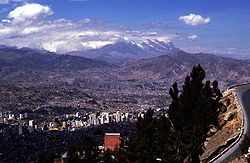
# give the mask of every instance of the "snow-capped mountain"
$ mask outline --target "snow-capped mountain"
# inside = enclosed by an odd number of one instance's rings
[[[69,53],[72,55],[83,56],[89,58],[93,58],[101,60],[110,61],[122,61],[132,59],[139,59],[155,57],[175,52],[179,51],[179,49],[174,46],[171,42],[167,42],[156,40],[147,40],[137,43],[133,41],[128,41],[122,40],[124,41],[119,41],[112,44],[107,45],[97,49],[93,49],[85,51],[81,51],[73,52]]]

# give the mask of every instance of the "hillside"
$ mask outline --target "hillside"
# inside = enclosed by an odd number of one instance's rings
[[[240,60],[223,57],[210,54],[199,53],[195,54],[188,53],[183,51],[180,51],[175,53],[167,55],[163,55],[155,58],[144,59],[123,64],[121,69],[123,73],[121,74],[124,76],[128,76],[129,78],[144,79],[150,79],[155,81],[159,81],[171,83],[176,80],[183,80],[188,73],[194,65],[201,64],[206,70],[208,79],[217,80],[224,86],[229,86],[234,84],[248,82],[250,78],[250,66],[249,62]]]
[[[67,55],[58,55],[54,53],[40,51],[36,51],[31,49],[23,49],[3,48],[5,49],[0,49],[0,68],[1,70],[10,68],[11,69],[18,69],[16,70],[25,69],[47,70],[49,71],[58,70],[69,70],[67,71],[76,70],[81,70],[89,68],[99,68],[108,67],[111,65],[101,61],[97,61],[90,59],[82,57],[79,57]]]

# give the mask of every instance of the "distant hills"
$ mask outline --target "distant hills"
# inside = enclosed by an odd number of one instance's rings
[[[7,47],[1,46],[0,49],[0,70],[8,69],[19,70],[24,70],[31,69],[38,70],[55,71],[53,70],[62,71],[66,71],[81,70],[91,68],[100,68],[107,67],[111,66],[111,64],[104,62],[82,57],[79,57],[67,55],[60,55],[46,51],[42,51],[33,49],[25,48],[19,49],[12,47]]]
[[[55,78],[66,79],[72,81],[78,78],[82,78],[98,82],[107,81],[112,84],[113,81],[120,81],[133,79],[143,81],[150,81],[160,83],[167,85],[171,84],[175,81],[183,81],[185,77],[191,70],[194,65],[201,64],[206,70],[208,79],[217,80],[219,81],[223,88],[239,83],[250,82],[250,62],[248,61],[240,60],[218,56],[211,54],[198,53],[194,54],[185,52],[175,47],[171,42],[167,42],[146,40],[140,44],[131,41],[129,42],[118,42],[114,44],[108,45],[98,49],[89,50],[84,52],[74,52],[64,55],[43,51],[26,48],[18,49],[14,47],[0,46],[0,81],[2,80],[10,82],[14,79],[20,81],[23,77],[26,82],[30,80],[34,80],[34,76],[38,76],[37,81],[44,78],[48,81]]]
[[[136,61],[129,62],[122,65],[122,69],[124,70],[124,75],[130,76],[130,78],[145,79],[150,79],[156,81],[174,82],[175,81],[183,81],[185,77],[190,71],[194,65],[201,64],[206,70],[208,79],[217,80],[223,85],[227,86],[239,83],[250,82],[250,62],[246,61],[223,57],[211,54],[207,54],[201,53],[193,54],[182,51],[179,51],[168,55],[164,55],[157,57],[147,59],[143,59]]]

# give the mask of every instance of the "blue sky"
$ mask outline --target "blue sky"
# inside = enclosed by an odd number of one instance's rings
[[[233,57],[244,56],[250,58],[250,0],[210,0],[206,1],[202,0],[105,0],[39,0],[35,1],[23,0],[0,0],[0,19],[3,21],[0,24],[0,36],[1,40],[0,44],[15,45],[19,47],[26,46],[37,48],[43,48],[51,51],[64,52],[75,50],[83,50],[87,48],[93,48],[100,47],[106,44],[111,43],[123,38],[139,41],[146,39],[155,39],[170,40],[179,48],[192,52],[206,52],[222,54],[228,54]],[[28,13],[28,17],[20,18],[20,12],[32,11],[34,7],[40,8],[39,12]],[[16,9],[27,5],[26,9],[18,12]],[[26,4],[38,4],[41,6],[28,5]],[[10,16],[10,13],[16,10],[16,12]]]

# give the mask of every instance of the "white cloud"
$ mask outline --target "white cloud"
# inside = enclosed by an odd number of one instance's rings
[[[38,27],[26,27],[28,28],[24,28],[24,31],[23,29],[22,34],[26,35],[40,32],[41,29]]]
[[[27,2],[29,0],[0,0],[0,4],[8,4],[10,2]]]
[[[12,28],[3,28],[1,29],[0,30],[0,34],[1,36],[5,35],[10,34],[12,30],[10,29]]]
[[[74,51],[78,50],[79,47],[80,49],[80,44],[78,42],[74,42],[73,40],[68,41],[70,40],[47,40],[49,41],[44,40],[42,43],[42,48],[52,52],[57,52],[61,53],[69,51]]]
[[[119,40],[124,40],[124,38],[138,42],[148,39],[156,39],[166,41],[174,39],[176,35],[160,35],[156,33],[148,32],[140,32],[136,33],[127,31],[119,30],[117,28],[107,27],[100,28],[100,25],[97,26],[95,21],[85,20],[73,21],[60,19],[62,20],[47,21],[43,21],[27,25],[26,23],[16,25],[11,23],[5,24],[1,24],[5,27],[0,28],[0,35],[1,43],[12,46],[23,47],[28,47],[41,49],[45,49],[50,51],[62,53],[70,51],[75,51],[101,47],[115,42]]]
[[[2,21],[1,19],[2,23],[10,23],[12,22],[8,19],[2,19]]]
[[[0,23],[0,36],[1,44],[12,46],[23,47],[28,47],[40,49],[45,49],[51,51],[60,53],[64,53],[70,51],[75,51],[101,47],[115,42],[121,40],[127,39],[128,40],[132,40],[137,43],[138,43],[147,39],[157,39],[163,41],[168,41],[173,39],[177,36],[174,34],[166,34],[162,35],[157,33],[153,31],[143,31],[145,32],[129,30],[125,27],[121,28],[114,25],[99,21],[95,21],[88,18],[80,20],[68,20],[64,19],[48,20],[50,21],[44,19],[53,13],[52,9],[47,6],[31,3],[33,4],[26,4],[20,7],[18,7],[9,13],[8,19],[3,19]]]
[[[193,40],[199,39],[198,38],[198,36],[196,35],[192,35],[188,36],[188,39]]]
[[[33,3],[29,3],[22,6],[16,8],[8,14],[8,18],[13,19],[13,23],[18,24],[16,23],[31,22],[38,20],[40,20],[48,16],[53,14],[53,12],[49,6],[44,6],[39,4]]]
[[[87,42],[81,42],[82,46],[83,46],[87,48],[95,48],[93,49],[98,48],[105,46],[105,45],[115,43],[112,41],[89,41]]]
[[[179,17],[179,21],[181,21],[188,25],[190,25],[194,26],[208,24],[210,22],[210,18],[209,17],[205,18],[204,19],[201,15],[197,15],[192,13],[191,14],[183,16],[181,16]]]

